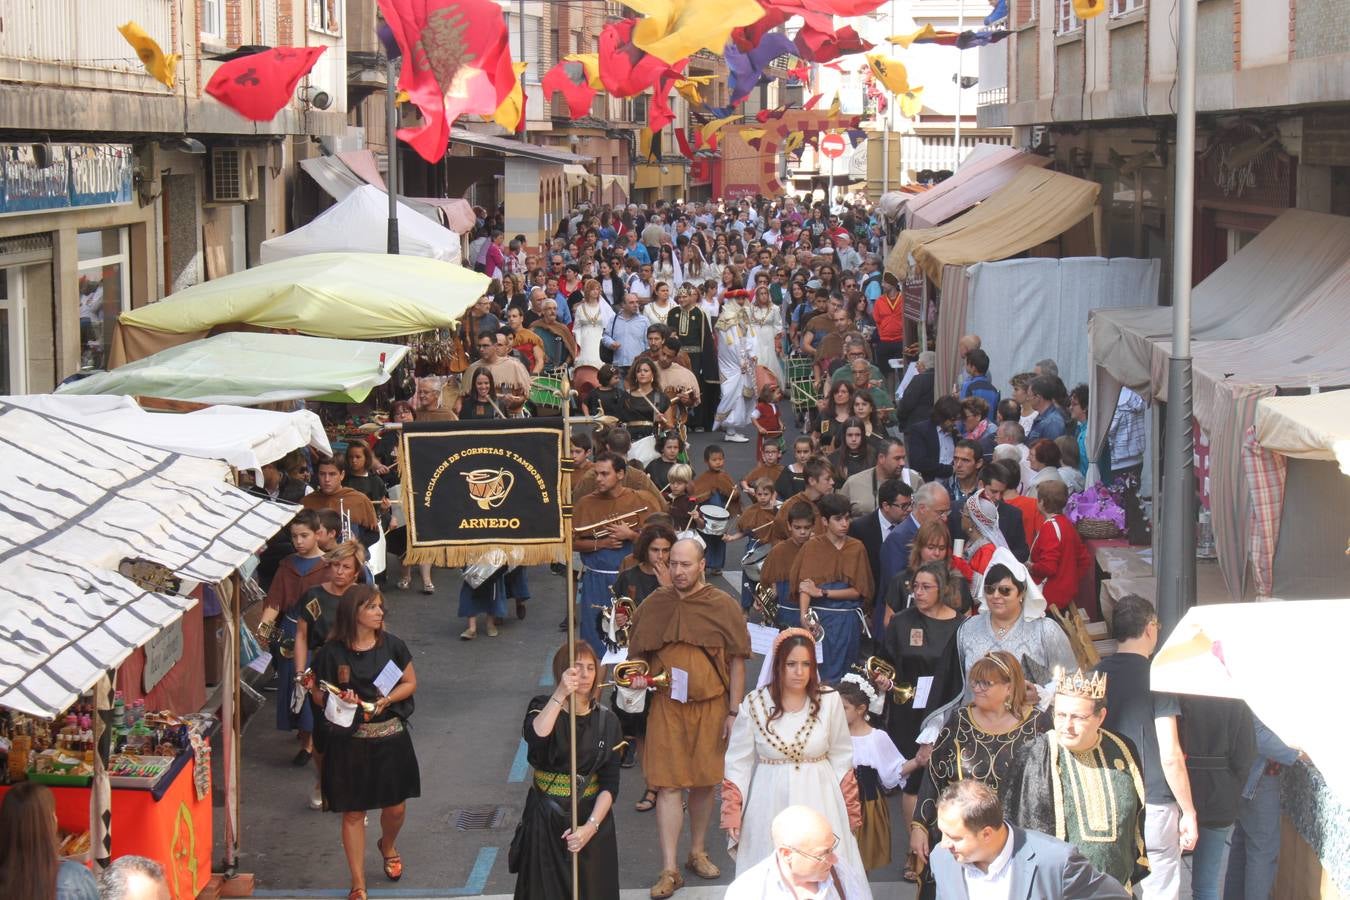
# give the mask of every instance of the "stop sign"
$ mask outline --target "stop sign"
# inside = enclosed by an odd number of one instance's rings
[[[832,159],[840,158],[844,154],[846,147],[846,143],[844,137],[835,133],[831,133],[823,136],[820,141],[819,146],[821,154],[827,158]]]

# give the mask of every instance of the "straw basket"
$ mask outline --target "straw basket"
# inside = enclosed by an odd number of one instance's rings
[[[1106,540],[1120,537],[1123,533],[1110,519],[1088,518],[1083,518],[1074,523],[1080,537],[1085,540]]]

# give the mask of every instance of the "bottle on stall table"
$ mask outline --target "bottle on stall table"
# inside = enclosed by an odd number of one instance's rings
[[[132,714],[133,720],[132,724],[142,721],[145,717],[146,713],[146,707],[144,698],[139,698],[134,701],[132,708]]]
[[[119,731],[125,729],[126,725],[126,707],[124,697],[121,690],[116,691],[113,706],[113,727]]]

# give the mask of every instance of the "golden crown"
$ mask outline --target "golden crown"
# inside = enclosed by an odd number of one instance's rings
[[[1086,675],[1080,668],[1069,675],[1062,666],[1054,668],[1055,687],[1056,693],[1071,696],[1095,700],[1105,699],[1106,694],[1107,675],[1098,671]]]

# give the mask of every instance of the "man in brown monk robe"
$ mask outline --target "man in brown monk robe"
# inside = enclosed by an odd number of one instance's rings
[[[301,502],[302,508],[315,510],[330,509],[340,513],[345,511],[350,517],[354,538],[367,548],[373,545],[379,538],[378,518],[372,502],[361,492],[343,485],[346,473],[346,461],[343,455],[320,459],[317,466],[318,490],[306,496]]]
[[[622,474],[622,485],[642,495],[649,511],[662,512],[667,510],[668,506],[665,496],[641,467],[636,463],[626,466]],[[626,458],[632,442],[629,432],[621,427],[615,427],[608,430],[605,437],[606,449]],[[579,478],[574,472],[573,481],[573,503],[577,503],[580,499],[596,490],[596,477],[594,471],[588,469]]]
[[[630,632],[629,657],[646,661],[653,675],[667,673],[673,685],[655,692],[650,698],[643,766],[649,786],[659,793],[656,806],[663,867],[649,895],[654,898],[667,898],[684,883],[675,862],[682,821],[682,792],[687,789],[691,837],[690,853],[684,867],[703,879],[716,879],[721,873],[708,857],[704,839],[713,810],[714,791],[723,779],[723,761],[731,729],[745,686],[745,661],[750,655],[749,635],[739,603],[728,594],[705,583],[703,549],[695,540],[679,540],[672,549],[669,566],[673,585],[656,589],[638,608]],[[645,686],[644,678],[633,686]]]

